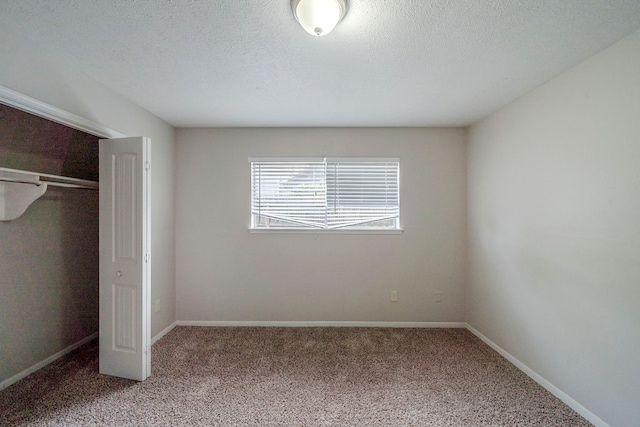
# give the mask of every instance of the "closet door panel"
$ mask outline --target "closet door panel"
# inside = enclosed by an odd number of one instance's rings
[[[100,373],[142,381],[150,375],[150,257],[149,166],[149,140],[143,137],[100,140],[100,357]]]

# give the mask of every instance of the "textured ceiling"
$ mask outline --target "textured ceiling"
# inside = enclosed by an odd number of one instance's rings
[[[307,35],[292,17],[289,0],[117,0],[103,1],[1,0],[0,5],[0,24],[27,38],[175,126],[462,126],[476,121],[640,28],[640,0],[350,0],[346,17],[332,33],[320,38]]]

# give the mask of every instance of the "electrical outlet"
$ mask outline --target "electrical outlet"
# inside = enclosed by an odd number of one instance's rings
[[[391,291],[391,302],[397,302],[398,300],[398,292],[394,290],[395,291]]]
[[[155,301],[155,312],[159,312],[161,308],[161,301],[162,300],[158,299],[156,300]]]
[[[438,302],[442,302],[442,292],[435,292],[435,301]]]

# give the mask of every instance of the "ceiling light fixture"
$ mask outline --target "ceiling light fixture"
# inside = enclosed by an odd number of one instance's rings
[[[291,5],[294,16],[305,31],[312,35],[317,36],[325,35],[334,29],[337,24],[345,15],[347,6],[347,0],[291,0]]]

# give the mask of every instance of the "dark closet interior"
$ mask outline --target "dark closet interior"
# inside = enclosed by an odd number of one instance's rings
[[[98,333],[99,239],[99,203],[97,190],[80,189],[49,186],[44,195],[31,204],[19,218],[9,221],[0,221],[0,360],[0,384],[6,384],[48,358]],[[98,181],[98,137],[68,127],[5,105],[0,104],[0,167],[95,181]]]

